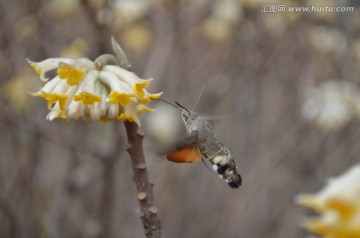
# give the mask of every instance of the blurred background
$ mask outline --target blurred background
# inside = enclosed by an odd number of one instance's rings
[[[0,237],[58,238],[87,237],[124,237],[131,238],[144,237],[128,155],[123,149],[126,142],[124,129],[121,122],[46,121],[46,102],[29,94],[39,89],[41,82],[26,62],[27,58],[37,62],[51,57],[88,57],[93,60],[102,53],[111,53],[110,37],[114,36],[126,52],[136,74],[143,78],[154,77],[149,92],[164,91],[163,99],[179,102],[190,109],[194,107],[203,86],[207,87],[196,111],[209,117],[220,139],[231,151],[243,179],[243,185],[238,190],[231,190],[226,183],[202,164],[176,164],[167,162],[164,150],[180,139],[184,131],[179,111],[162,102],[152,102],[150,106],[158,111],[141,116],[142,125],[146,135],[145,152],[164,237],[180,238],[205,237],[249,238],[272,237],[287,238],[313,237],[298,225],[308,212],[294,203],[294,197],[300,193],[317,191],[329,177],[338,175],[359,161],[360,120],[360,11],[357,1],[311,0],[213,0],[152,0],[84,0],[16,1],[0,0]],[[291,12],[290,7],[319,6],[312,12]],[[328,12],[323,7],[341,7],[342,12]]]

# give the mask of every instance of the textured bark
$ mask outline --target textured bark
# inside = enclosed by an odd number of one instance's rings
[[[149,181],[143,150],[142,142],[144,137],[143,133],[135,123],[129,122],[124,122],[126,130],[128,139],[128,144],[126,149],[130,156],[133,172],[133,180],[136,186],[137,191],[138,195],[137,196],[140,208],[141,215],[141,219],[144,227],[146,237],[151,238],[157,238],[161,237],[161,230],[160,221],[157,216],[157,209],[154,205],[154,201],[152,189],[152,185]]]

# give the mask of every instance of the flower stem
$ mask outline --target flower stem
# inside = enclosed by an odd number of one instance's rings
[[[126,121],[124,122],[127,134],[128,142],[126,149],[130,156],[133,172],[133,180],[136,186],[137,191],[139,195],[137,195],[140,208],[141,215],[141,219],[144,227],[146,238],[157,238],[161,237],[161,228],[160,221],[157,216],[158,211],[154,204],[153,194],[152,189],[153,184],[150,183],[147,172],[143,149],[142,142],[144,136],[142,131],[139,128],[136,123]]]

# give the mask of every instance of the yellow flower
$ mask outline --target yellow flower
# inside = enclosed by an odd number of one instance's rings
[[[35,71],[36,73],[40,75],[40,79],[45,82],[49,80],[45,76],[45,74],[50,71],[57,68],[60,62],[71,65],[74,64],[75,60],[71,59],[61,58],[50,58],[40,62],[32,62],[34,61],[27,60],[30,65]]]
[[[146,91],[152,79],[141,79],[132,72],[118,66],[119,62],[126,67],[129,65],[126,58],[119,59],[121,50],[117,48],[117,57],[110,55],[103,55],[97,58],[94,62],[84,58],[77,59],[57,58],[47,59],[38,63],[27,60],[32,68],[40,75],[40,79],[44,81],[45,85],[37,92],[31,95],[40,97],[46,100],[50,111],[46,118],[53,121],[54,118],[91,120],[105,122],[111,120],[126,120],[140,124],[138,115],[144,112],[151,112],[152,110],[144,105],[152,99],[156,99],[160,97],[161,93],[151,94]],[[45,74],[50,71],[56,69],[58,75],[51,79],[46,78]],[[113,47],[119,47],[118,44],[113,42]]]
[[[118,118],[120,120],[127,120],[131,122],[136,122],[138,124],[140,123],[138,118],[137,115],[137,104],[133,102],[129,102],[124,108],[124,111],[122,112]]]
[[[61,94],[41,92],[38,92],[33,94],[34,96],[38,96],[46,100],[47,101],[48,109],[51,109],[52,105],[58,102],[61,110],[64,110],[66,101],[68,100],[68,95],[66,94]]]
[[[80,84],[79,83],[79,81],[83,79],[85,75],[85,71],[81,69],[73,67],[64,63],[60,63],[57,72],[58,74],[60,79],[66,79],[68,84],[71,86]]]
[[[150,80],[145,80],[141,82],[139,82],[134,84],[132,89],[133,93],[134,93],[140,98],[144,98],[145,94],[144,89],[147,88],[150,83]]]
[[[96,102],[101,102],[101,96],[85,92],[81,92],[81,93],[74,96],[74,101],[81,101],[83,104],[88,105],[92,105]]]
[[[156,94],[147,94],[146,97],[141,98],[140,101],[141,104],[146,104],[152,99],[156,99],[161,98],[159,97],[163,94],[162,93],[158,93]]]
[[[325,238],[355,238],[360,237],[360,165],[356,165],[344,174],[336,178],[333,178],[322,190],[315,194],[303,194],[296,197],[296,202],[305,207],[309,207],[315,210],[319,213],[319,217],[306,219],[303,223],[304,228]]]
[[[135,120],[135,117],[131,116],[133,115],[128,115],[123,113],[122,112],[118,118],[120,120],[126,120],[132,122],[136,121]]]
[[[146,105],[139,105],[137,108],[137,113],[138,115],[145,112],[153,112],[154,110],[145,106]]]
[[[111,91],[110,95],[109,96],[109,103],[114,104],[120,103],[120,105],[124,107],[127,104],[132,101],[130,96],[127,94],[116,91]]]

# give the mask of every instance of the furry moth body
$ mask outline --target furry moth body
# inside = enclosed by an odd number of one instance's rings
[[[231,188],[238,188],[241,184],[242,180],[241,175],[237,172],[237,168],[235,162],[232,157],[229,150],[220,142],[211,125],[208,121],[199,116],[196,112],[188,110],[180,105],[183,109],[181,114],[189,136],[195,139],[195,144],[192,150],[192,159],[185,158],[184,155],[189,153],[185,152],[190,148],[185,148],[169,155],[168,154],[168,159],[175,162],[194,162],[200,160],[201,158],[208,161],[212,164],[213,170],[219,174],[219,176],[225,180]]]

